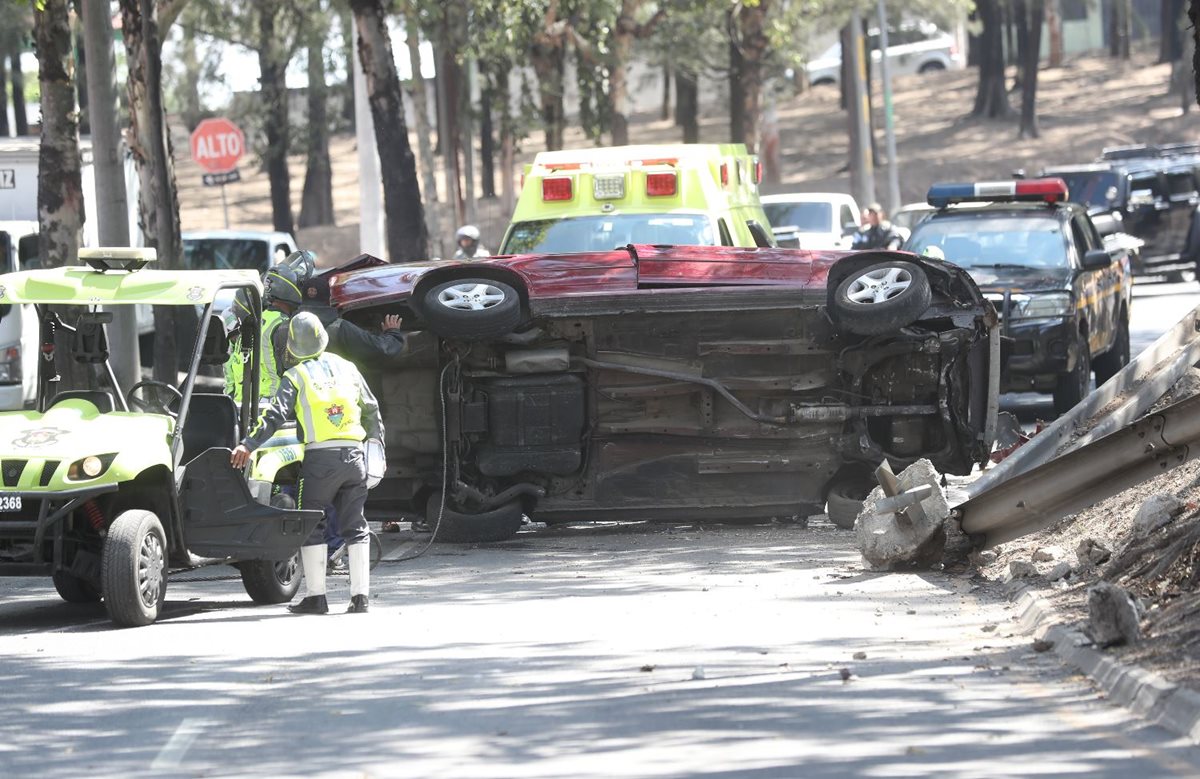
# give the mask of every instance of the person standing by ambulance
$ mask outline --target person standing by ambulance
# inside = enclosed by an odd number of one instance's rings
[[[276,429],[294,414],[305,448],[301,471],[299,509],[335,510],[340,533],[347,542],[351,598],[349,613],[367,613],[369,601],[369,557],[368,526],[363,512],[368,490],[364,445],[369,437],[383,442],[384,431],[377,401],[356,367],[350,362],[326,351],[328,336],[318,317],[310,312],[300,312],[288,324],[287,351],[296,364],[284,373],[280,386],[263,413],[257,428],[232,451],[231,464],[236,468],[245,468],[251,452],[269,439]],[[325,583],[326,567],[325,516],[301,547],[301,562],[306,583],[305,598],[288,610],[300,614],[323,614],[328,612]]]

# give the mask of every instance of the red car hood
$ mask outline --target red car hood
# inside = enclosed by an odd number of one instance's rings
[[[432,261],[382,265],[338,273],[330,279],[330,303],[338,308],[351,309],[406,300],[423,277],[431,273],[441,275],[444,269],[478,267],[482,275],[509,274],[521,280],[530,298],[594,294],[608,294],[663,287],[704,287],[765,285],[824,289],[830,267],[849,252],[765,248],[757,249],[702,246],[662,246],[636,245],[608,252],[498,256],[465,263],[460,261]]]

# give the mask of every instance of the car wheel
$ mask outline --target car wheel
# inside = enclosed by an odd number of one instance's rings
[[[239,564],[243,586],[246,592],[255,603],[265,605],[286,603],[292,600],[298,592],[301,580],[299,553],[284,561],[247,561]]]
[[[441,337],[474,340],[504,335],[512,331],[521,321],[521,303],[519,295],[511,286],[494,280],[462,278],[435,285],[424,295],[422,313],[431,330]]]
[[[837,527],[846,530],[854,529],[857,518],[863,508],[864,502],[875,485],[867,476],[856,478],[843,478],[836,480],[830,488],[826,503],[826,511],[829,521]]]
[[[926,74],[934,72],[940,72],[946,69],[944,64],[938,61],[932,61],[924,64],[920,67],[918,72],[921,74]]]
[[[1101,386],[1109,380],[1129,363],[1131,355],[1129,325],[1127,316],[1122,316],[1114,342],[1109,351],[1095,359],[1094,368],[1097,386]]]
[[[869,266],[851,274],[838,285],[833,300],[837,320],[847,331],[860,335],[877,335],[895,331],[916,321],[930,305],[932,298],[929,282],[922,270],[914,264],[901,261],[890,261]]]
[[[481,543],[507,540],[517,533],[524,521],[523,508],[519,500],[485,512],[473,514],[462,513],[453,509],[448,502],[443,508],[440,493],[433,493],[428,499],[426,509],[426,524],[435,534],[434,541],[449,543]],[[439,509],[442,514],[438,524]]]
[[[119,515],[110,526],[102,551],[101,568],[102,594],[109,617],[119,626],[132,627],[152,624],[159,616],[164,602],[167,583],[167,549],[165,535],[159,519],[151,512],[143,510],[128,510]]]
[[[65,571],[55,571],[52,576],[53,583],[57,591],[64,601],[71,603],[98,603],[101,599],[99,591],[91,584],[83,579]]]
[[[1057,384],[1053,393],[1054,407],[1057,416],[1062,416],[1076,406],[1089,393],[1091,388],[1092,370],[1089,346],[1085,337],[1080,333],[1079,356],[1076,362],[1075,369],[1058,377]]]

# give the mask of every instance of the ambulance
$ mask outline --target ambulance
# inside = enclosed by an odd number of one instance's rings
[[[499,250],[503,254],[548,254],[604,251],[635,244],[758,247],[774,245],[770,224],[761,206],[758,189],[762,174],[762,164],[740,144],[669,144],[541,152],[525,170],[520,198]]]

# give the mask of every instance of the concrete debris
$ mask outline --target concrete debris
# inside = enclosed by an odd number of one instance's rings
[[[848,682],[852,677],[852,672],[847,668],[840,668],[839,671],[839,676],[843,682]]]
[[[1033,553],[1031,558],[1033,562],[1055,562],[1061,560],[1065,555],[1065,551],[1061,548],[1057,546],[1047,546],[1036,549]]]
[[[983,568],[992,565],[997,561],[998,557],[995,551],[989,550],[979,550],[973,552],[969,555],[968,560],[971,564],[978,568]]]
[[[705,669],[701,666],[697,666],[693,671],[691,676],[692,680],[704,680],[706,677]]]
[[[853,659],[858,660],[864,660],[867,658],[867,654],[862,651],[858,651],[853,654]]]
[[[1010,582],[1021,579],[1032,578],[1036,577],[1038,574],[1037,568],[1031,563],[1027,561],[1017,560],[1009,561],[1009,566],[1005,576],[1005,581]]]
[[[1089,632],[1094,642],[1101,647],[1136,644],[1141,638],[1138,606],[1126,590],[1109,582],[1101,582],[1088,589],[1087,598],[1089,617]]]
[[[1049,581],[1054,582],[1064,579],[1071,575],[1072,569],[1069,563],[1062,561],[1053,566],[1047,573],[1046,577]]]
[[[1136,532],[1142,535],[1147,535],[1170,522],[1183,511],[1184,505],[1179,499],[1169,494],[1158,494],[1150,497],[1142,504],[1135,518],[1133,527]]]
[[[1054,642],[1042,639],[1037,639],[1033,642],[1032,647],[1035,652],[1042,653],[1049,651],[1054,647]]]
[[[860,551],[871,567],[884,570],[900,567],[928,567],[941,561],[946,543],[945,525],[950,514],[948,505],[940,487],[941,477],[929,460],[921,459],[896,476],[896,494],[902,494],[925,485],[932,487],[932,493],[901,513],[876,514],[876,505],[888,497],[880,487],[876,487],[867,498],[855,526]]]
[[[1092,567],[1100,565],[1106,562],[1111,558],[1112,552],[1104,543],[1092,538],[1083,538],[1076,548],[1076,553],[1080,567]]]

